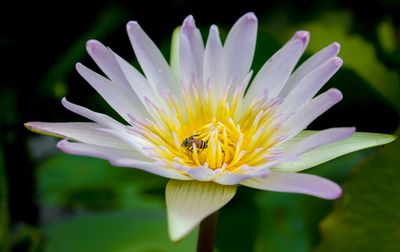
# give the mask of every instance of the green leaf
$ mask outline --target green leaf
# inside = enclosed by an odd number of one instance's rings
[[[310,151],[304,154],[300,155],[299,160],[283,163],[274,168],[275,169],[285,171],[296,172],[304,170],[315,166],[341,156],[355,151],[386,144],[395,140],[396,136],[392,135],[375,133],[357,132],[350,137],[344,140],[323,146]],[[316,132],[317,131],[311,131],[305,130],[286,143],[282,148],[287,148]]]
[[[333,202],[299,194],[280,193],[274,192],[257,191],[256,198],[258,213],[257,225],[259,225],[259,230],[256,239],[254,251],[260,252],[267,251],[281,252],[292,251],[303,252],[310,251],[319,241],[319,222],[329,213],[332,208]],[[342,181],[347,178],[350,171],[358,162],[368,154],[367,151],[359,151],[322,164],[308,171],[313,174],[323,176],[338,182]],[[241,190],[238,194],[240,197]]]
[[[356,168],[352,176],[344,186],[344,195],[342,199],[338,201],[333,212],[323,221],[321,227],[323,239],[317,250],[326,252],[335,251],[349,252],[356,251],[378,251],[383,252],[400,251],[400,232],[398,226],[400,222],[400,170],[398,166],[400,162],[400,142],[398,141],[380,150],[367,158]]]
[[[163,197],[153,197],[144,193],[148,190],[163,189],[165,183],[163,179],[134,169],[124,169],[116,167],[112,167],[107,161],[87,157],[75,156],[64,154],[56,154],[38,167],[37,174],[39,197],[41,204],[62,207],[76,207],[92,209],[153,209],[163,205]]]
[[[173,241],[177,241],[181,239],[186,235],[206,217],[218,210],[232,199],[236,192],[236,186],[226,186],[210,182],[190,181],[170,180],[167,185],[166,190],[166,200],[168,217],[169,231],[169,235]]]
[[[47,252],[84,252],[88,251],[105,252],[145,252],[154,251],[165,252],[194,251],[196,244],[196,234],[195,232],[177,245],[168,239],[166,218],[164,209],[157,210],[135,211],[129,212],[92,214],[84,216],[79,216],[45,227],[45,233],[47,237]]]
[[[311,234],[307,228],[306,218],[305,213],[307,209],[306,201],[307,197],[298,195],[282,193],[260,192],[257,196],[257,202],[261,212],[259,221],[260,223],[260,229],[255,246],[257,252],[267,251],[282,252],[286,251],[301,252],[305,252],[309,251]]]

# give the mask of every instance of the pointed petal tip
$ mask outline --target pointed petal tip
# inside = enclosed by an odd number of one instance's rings
[[[335,50],[340,51],[341,46],[340,43],[336,42],[332,43],[332,45],[337,49]]]
[[[193,27],[191,28],[195,27],[195,21],[193,16],[192,15],[189,15],[184,19],[183,24],[184,28],[185,26],[188,27]]]
[[[29,129],[33,126],[34,122],[26,122],[25,124],[24,122],[24,127],[28,129]]]
[[[338,185],[336,183],[332,182],[331,186],[331,190],[324,195],[321,195],[321,199],[322,198],[330,200],[334,200],[337,199],[341,197],[343,193],[342,188]]]
[[[94,39],[91,39],[86,42],[86,49],[90,56],[93,57],[97,54],[101,53],[102,50],[105,46],[100,42]]]
[[[70,149],[72,148],[68,148],[68,141],[67,139],[63,139],[59,141],[56,145],[57,149],[58,149],[63,152],[69,154],[70,154],[74,155],[78,153],[76,153],[72,150]]]
[[[253,22],[257,22],[257,18],[254,12],[249,12],[245,14],[245,17],[247,21]]]
[[[295,32],[295,36],[294,34],[295,39],[298,39],[303,43],[301,44],[306,45],[308,42],[310,38],[310,33],[307,31],[302,30]]]
[[[346,134],[346,135],[343,140],[344,140],[350,137],[355,133],[356,133],[356,127],[348,127],[347,130],[348,130]]]
[[[342,66],[343,64],[343,60],[339,57],[334,57],[333,59],[333,63],[338,67]]]
[[[343,99],[343,95],[341,91],[335,88],[330,88],[332,89],[328,90],[328,93],[327,93],[329,97],[333,100],[337,102]]]
[[[99,41],[94,39],[91,39],[86,42],[86,47],[89,49],[95,48],[97,46],[102,45],[100,41],[99,43]]]
[[[126,27],[128,31],[135,29],[139,27],[139,23],[136,21],[129,21],[126,26]]]
[[[32,131],[32,132],[41,134],[42,130],[39,125],[40,125],[40,122],[27,122],[23,124],[25,125],[24,126],[27,130]]]
[[[188,235],[192,230],[193,229],[187,229],[181,228],[183,227],[173,229],[169,226],[168,230],[168,234],[171,241],[174,242],[178,242]]]
[[[310,35],[311,34],[307,31],[303,30],[300,30],[295,32],[295,37],[299,39],[304,39],[309,37]]]
[[[61,100],[62,105],[65,107],[66,107],[71,103],[65,98],[67,97],[63,97]]]
[[[210,29],[210,33],[214,34],[215,35],[219,35],[219,30],[217,26],[218,25],[211,25]]]
[[[75,64],[75,69],[80,73],[81,70],[85,67],[82,63],[78,62]]]
[[[192,231],[202,220],[222,207],[232,199],[236,192],[236,186],[225,186],[210,182],[201,182],[193,180],[189,181],[170,180],[166,187],[166,199],[168,222],[168,231],[170,239],[175,242],[180,240]]]
[[[168,234],[171,241],[177,243],[175,242],[179,242],[183,237],[185,237],[186,234],[182,235],[180,235],[177,233],[173,232],[169,230],[168,229]]]
[[[60,140],[56,145],[57,148],[63,151],[65,150],[63,149],[65,145],[65,142],[68,140],[64,139],[62,140]]]

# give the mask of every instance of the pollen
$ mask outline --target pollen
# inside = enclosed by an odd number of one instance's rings
[[[193,85],[187,85],[182,92],[183,99],[179,101],[174,95],[164,93],[162,96],[166,105],[164,109],[151,104],[153,119],[140,120],[133,120],[131,124],[134,132],[139,136],[150,143],[152,147],[147,150],[152,158],[177,166],[194,167],[204,166],[213,169],[220,169],[235,172],[244,167],[260,165],[274,159],[278,151],[275,147],[278,140],[277,135],[279,116],[276,112],[276,108],[279,101],[275,100],[269,100],[264,95],[260,95],[251,105],[244,108],[242,104],[243,85],[230,93],[231,86],[227,87],[223,95],[213,101],[210,97],[208,89]]]

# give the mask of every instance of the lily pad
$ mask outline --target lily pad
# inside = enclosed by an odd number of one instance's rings
[[[326,252],[335,251],[376,251],[385,252],[400,251],[400,232],[398,226],[400,222],[400,170],[398,166],[400,162],[400,142],[396,141],[375,153],[364,160],[355,170],[352,176],[344,186],[344,193],[343,197],[336,205],[333,212],[323,221],[321,227],[323,239],[321,243],[316,251]]]
[[[159,210],[93,214],[74,217],[52,225],[45,227],[44,231],[47,237],[46,252],[78,252],[85,251],[108,252],[148,252],[152,251],[163,252],[195,251],[197,232],[194,232],[178,244],[172,242],[168,239],[167,230],[166,214],[164,208]]]

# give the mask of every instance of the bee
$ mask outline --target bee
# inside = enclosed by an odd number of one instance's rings
[[[194,138],[200,135],[193,135],[188,138],[184,139],[184,140],[181,145],[182,147],[186,147],[188,149],[186,150],[192,151],[193,149],[193,144],[195,144],[196,148],[199,149],[206,149],[208,146],[208,140],[206,141],[199,139]]]

